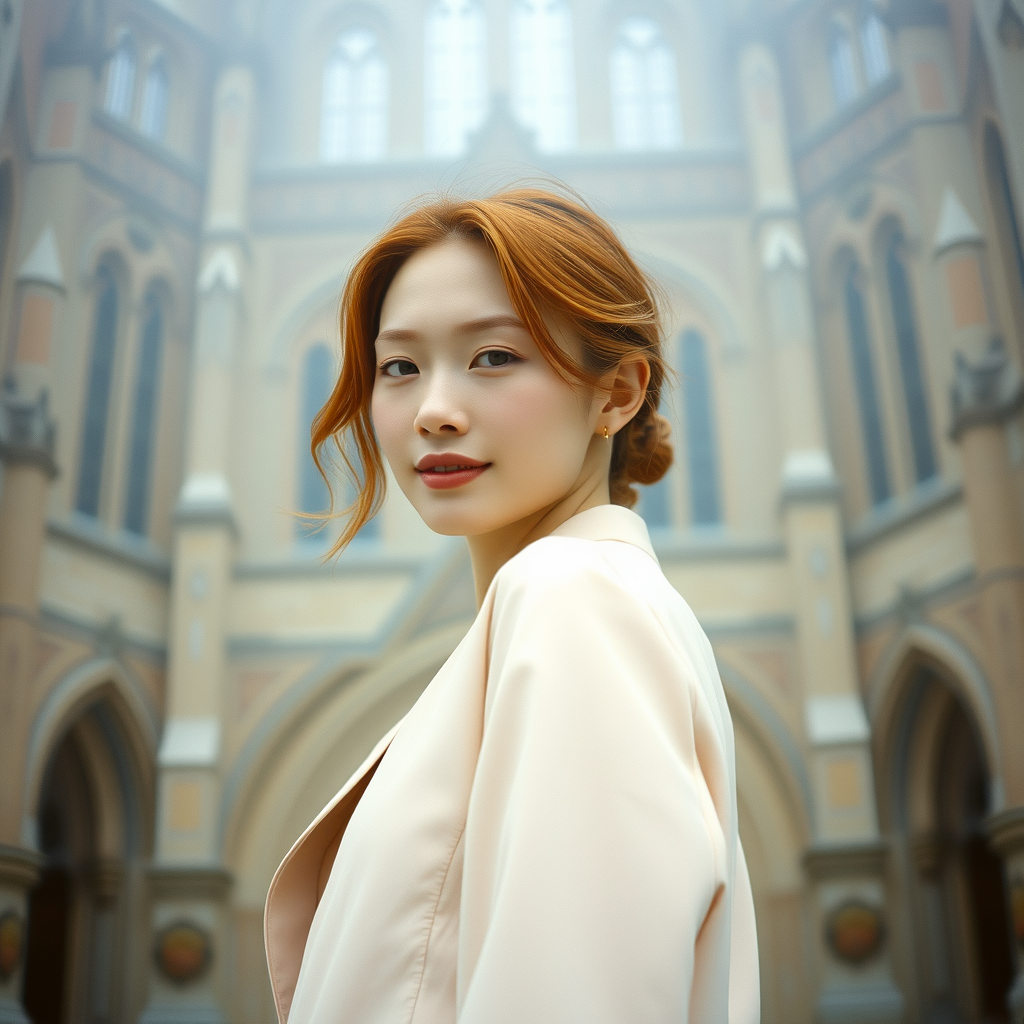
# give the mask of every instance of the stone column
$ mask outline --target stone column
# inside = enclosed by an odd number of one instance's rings
[[[988,822],[992,843],[1005,860],[1010,902],[1010,915],[1016,931],[1016,977],[1009,996],[1016,1024],[1024,1024],[1024,957],[1021,946],[1024,941],[1024,745],[1021,741],[1021,724],[1024,720],[1024,533],[1012,481],[1005,429],[1006,421],[1024,407],[1024,380],[1007,356],[1001,342],[995,340],[986,354],[972,363],[958,352],[952,389],[952,436],[961,446],[965,489],[975,560],[975,579],[981,602],[986,643],[991,655],[988,665],[990,683],[997,709],[1003,762],[999,767],[1006,792],[992,794],[992,803],[997,812]]]
[[[231,573],[237,533],[232,496],[230,455],[236,355],[242,332],[242,275],[251,125],[254,88],[250,70],[235,65],[222,72],[214,96],[213,136],[191,376],[192,407],[185,461],[185,481],[176,507],[169,651],[167,718],[159,753],[156,855],[151,875],[155,963],[144,1024],[217,1024],[226,1018],[227,900],[232,878],[220,861],[217,813],[222,783],[221,726],[226,667],[225,630]]]
[[[740,59],[740,80],[753,179],[764,292],[782,448],[780,507],[790,566],[801,675],[804,688],[804,715],[815,794],[816,833],[805,863],[813,887],[811,915],[818,981],[817,1016],[823,1022],[901,1021],[904,1001],[893,980],[889,951],[884,944],[884,850],[878,835],[869,729],[858,682],[838,483],[826,447],[816,354],[813,307],[777,67],[767,46],[747,44]],[[853,935],[875,935],[873,944],[857,946]]]

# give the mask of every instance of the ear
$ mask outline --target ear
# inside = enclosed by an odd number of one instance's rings
[[[625,358],[604,380],[602,389],[608,397],[601,410],[601,426],[606,425],[611,433],[616,433],[634,417],[643,403],[651,376],[649,362],[641,355]]]

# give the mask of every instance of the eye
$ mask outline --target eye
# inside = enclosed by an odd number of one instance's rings
[[[407,360],[400,359],[396,359],[383,364],[380,368],[380,372],[382,376],[397,377],[416,375],[418,372],[418,368],[415,363]]]
[[[512,363],[520,361],[518,357],[511,353],[505,350],[488,350],[479,354],[474,361],[472,365],[487,368],[494,368],[511,365]]]

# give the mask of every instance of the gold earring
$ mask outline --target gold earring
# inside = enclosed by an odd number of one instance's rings
[[[603,436],[605,440],[609,440],[610,437],[607,425],[603,429]]]

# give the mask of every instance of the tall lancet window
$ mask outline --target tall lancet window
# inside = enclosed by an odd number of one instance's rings
[[[380,48],[376,33],[365,27],[355,27],[347,30],[339,36],[328,56],[323,73],[320,148],[321,159],[327,163],[370,161],[381,159],[387,150],[389,85],[387,64]]]
[[[922,482],[936,475],[937,469],[933,445],[926,388],[920,360],[919,340],[911,286],[903,255],[904,242],[902,234],[898,229],[892,233],[885,250],[885,269],[892,321],[901,376],[916,480]]]
[[[850,103],[858,94],[859,88],[852,41],[848,30],[842,23],[833,23],[829,44],[829,63],[833,92],[836,106],[840,108]]]
[[[656,22],[649,18],[636,16],[621,21],[616,42],[610,54],[610,78],[614,140],[617,148],[629,151],[677,149],[682,143],[682,129],[679,106],[677,73],[675,55]]]
[[[871,340],[859,269],[855,263],[851,263],[844,282],[844,302],[851,354],[872,503],[876,505],[888,499],[891,493],[871,345]]]
[[[78,512],[97,517],[99,511],[113,369],[118,324],[119,304],[117,287],[111,269],[102,264],[97,273],[95,292],[96,298],[92,330],[90,359],[86,383],[85,406],[81,438],[78,484],[75,507]]]
[[[134,41],[130,32],[126,29],[121,31],[114,53],[109,63],[105,104],[106,111],[113,116],[126,121],[131,114],[137,63]]]
[[[140,129],[142,133],[157,141],[163,141],[166,130],[169,90],[169,85],[165,62],[163,56],[157,56],[152,62],[147,73],[144,87],[140,120]]]
[[[577,123],[571,11],[566,0],[516,0],[511,13],[512,110],[521,124],[534,132],[537,148],[545,153],[571,150],[577,142]]]
[[[884,27],[877,13],[871,10],[863,20],[861,26],[861,47],[865,74],[868,84],[874,84],[884,79],[889,75],[891,68]]]
[[[454,156],[464,152],[469,134],[481,125],[487,113],[486,24],[484,9],[477,0],[437,0],[427,11],[425,31],[425,148],[429,155]]]
[[[124,529],[142,536],[146,536],[149,517],[152,468],[164,331],[164,317],[160,302],[154,290],[149,289],[144,300],[143,323],[138,355],[128,465],[124,518]]]
[[[314,419],[329,397],[332,388],[334,375],[334,361],[327,345],[320,343],[312,346],[307,352],[303,361],[300,418],[298,426],[298,494],[299,510],[308,513],[321,513],[329,508],[330,498],[327,485],[313,459],[310,448],[312,423]],[[325,539],[325,535],[317,531],[317,525],[298,519],[296,529],[300,538]]]
[[[722,520],[714,407],[706,344],[702,335],[694,329],[687,329],[682,337],[682,358],[683,392],[692,524],[696,526],[718,525]]]

